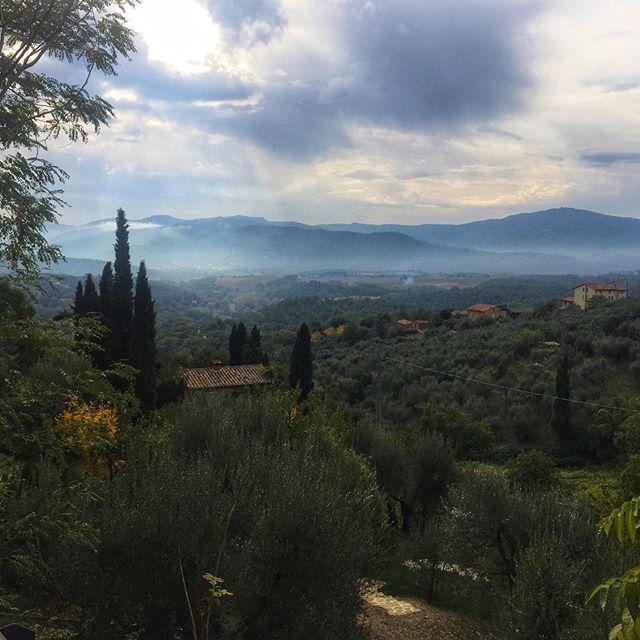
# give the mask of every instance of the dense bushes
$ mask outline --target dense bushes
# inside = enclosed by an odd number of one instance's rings
[[[585,571],[585,559],[572,557],[565,544],[551,533],[537,534],[519,556],[517,566],[518,576],[512,596],[498,618],[496,637],[502,640],[511,640],[515,638],[523,640],[599,640],[606,637],[607,633],[603,617],[593,610],[584,606],[585,591],[589,587],[584,575],[592,575]]]
[[[451,558],[457,565],[475,573],[488,587],[484,592],[485,607],[493,609],[497,639],[520,638],[528,640],[571,638],[598,639],[606,636],[606,620],[595,609],[584,608],[585,595],[596,581],[599,574],[615,561],[595,534],[596,518],[576,496],[561,490],[519,489],[503,477],[496,475],[481,477],[474,474],[466,477],[452,492],[442,524],[450,537]]]
[[[23,604],[48,606],[74,602],[81,638],[122,637],[136,630],[141,638],[158,639],[193,636],[181,568],[198,625],[204,624],[207,583],[201,577],[208,572],[224,580],[224,587],[231,592],[213,612],[213,621],[223,635],[235,629],[244,638],[355,638],[361,579],[368,577],[384,514],[373,476],[359,456],[337,444],[322,415],[295,416],[290,397],[260,396],[199,397],[173,409],[163,425],[150,426],[128,443],[129,458],[111,483],[86,479],[74,499],[60,479],[45,487],[39,482],[19,483],[11,497],[13,516],[30,511],[33,522],[58,522],[63,535],[47,535],[47,544],[38,548],[37,570],[24,570],[29,564],[19,559],[15,536],[4,542],[15,549],[10,572],[5,564],[4,578],[31,596]],[[66,495],[64,514],[51,514],[44,495],[62,492]]]
[[[316,361],[316,393],[326,394],[328,401],[348,405],[349,415],[355,420],[375,420],[376,393],[376,357],[382,357],[381,383],[383,420],[394,429],[405,430],[424,428],[440,431],[450,441],[459,459],[495,460],[495,449],[511,445],[563,451],[552,426],[553,401],[544,395],[555,396],[555,378],[566,351],[571,368],[569,395],[575,400],[628,408],[635,392],[639,390],[635,359],[640,351],[636,322],[621,320],[640,311],[637,301],[632,299],[584,312],[558,313],[487,324],[457,323],[453,332],[443,325],[421,336],[372,337],[359,341],[347,349],[343,343],[327,340],[318,347]],[[597,424],[598,409],[588,404],[574,404],[571,410],[571,459],[566,462],[619,461],[626,453],[614,443],[613,433],[606,443]],[[482,385],[459,378],[472,378],[495,386]],[[437,374],[434,370],[449,372],[454,375]],[[351,383],[343,386],[338,380]],[[513,391],[511,386],[525,391]]]

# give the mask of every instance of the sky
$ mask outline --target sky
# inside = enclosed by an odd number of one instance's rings
[[[129,12],[129,24],[137,33],[137,53],[119,66],[118,77],[93,77],[91,86],[114,106],[116,118],[87,144],[52,143],[50,157],[71,174],[64,193],[68,204],[61,221],[73,224],[113,216],[121,206],[133,220],[160,213],[186,218],[239,214],[310,223],[342,222],[455,223],[568,205],[617,215],[640,216],[640,6],[636,0],[391,0],[144,0]]]

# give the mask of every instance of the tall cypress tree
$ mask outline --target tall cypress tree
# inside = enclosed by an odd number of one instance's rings
[[[103,269],[99,283],[100,309],[105,325],[109,326],[112,312],[113,288],[113,276],[112,263],[107,261]]]
[[[571,403],[560,398],[571,399],[570,374],[570,368],[568,355],[566,350],[556,373],[555,397],[553,406],[552,425],[557,436],[559,446],[565,452],[571,451],[574,447],[571,419]]]
[[[141,261],[138,271],[135,290],[131,356],[131,363],[139,372],[136,379],[136,394],[140,401],[141,409],[145,412],[152,410],[156,403],[156,364],[155,323],[156,315],[147,276],[145,262]]]
[[[86,312],[82,282],[78,281],[75,293],[75,296],[73,306],[73,311],[75,315],[79,316],[83,316]]]
[[[261,348],[261,334],[256,324],[251,331],[247,342],[244,359],[244,364],[258,364],[262,362],[263,355]]]
[[[107,262],[102,272],[99,283],[99,307],[102,323],[105,328],[105,332],[100,341],[100,349],[96,351],[93,357],[95,366],[100,369],[105,369],[113,363],[111,352],[111,337],[110,332],[112,308],[113,288],[113,274],[111,262]]]
[[[229,352],[229,364],[234,365],[239,364],[238,359],[239,359],[237,343],[237,326],[234,322],[230,333],[228,346]]]
[[[110,355],[113,362],[127,359],[130,353],[131,335],[133,316],[133,283],[130,260],[128,224],[124,210],[118,209],[116,222],[117,226],[116,231],[113,291],[111,328]]]
[[[85,313],[100,312],[100,302],[93,277],[90,273],[86,277],[84,292],[84,297]]]
[[[303,402],[307,397],[313,387],[313,355],[311,349],[311,337],[308,327],[305,322],[298,330],[291,358],[289,379],[291,388],[299,387],[301,391],[299,398],[299,402]]]
[[[243,322],[239,322],[237,329],[237,349],[239,357],[239,361],[236,363],[241,365],[245,363],[245,354],[247,342],[247,332],[245,324]]]
[[[237,326],[234,322],[229,339],[229,359],[230,365],[240,365],[244,363],[244,359],[247,340],[246,326],[241,321]]]

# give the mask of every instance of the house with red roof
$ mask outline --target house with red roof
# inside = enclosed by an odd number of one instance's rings
[[[401,319],[396,322],[402,329],[410,331],[416,331],[422,333],[428,331],[431,325],[430,320],[423,319],[411,320],[405,319]]]
[[[495,320],[508,318],[508,314],[507,310],[496,305],[478,303],[480,304],[475,304],[467,308],[467,315],[468,319],[473,321],[485,319]]]
[[[247,387],[253,387],[268,384],[269,380],[266,374],[266,368],[261,364],[253,364],[230,366],[224,366],[216,362],[212,367],[183,369],[182,373],[185,386],[187,391],[201,390],[236,389]]]
[[[582,309],[586,309],[589,300],[597,297],[613,303],[618,300],[628,298],[628,293],[627,288],[612,282],[608,283],[583,283],[574,288],[573,293],[573,303]]]

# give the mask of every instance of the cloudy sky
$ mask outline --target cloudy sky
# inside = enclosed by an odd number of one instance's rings
[[[67,208],[62,221],[76,223],[109,216],[121,205],[132,219],[160,213],[188,217],[241,214],[312,222],[458,222],[565,205],[624,215],[640,216],[640,10],[637,0],[373,0],[144,0],[130,14],[130,24],[138,33],[138,52],[112,79],[94,78],[94,88],[113,104],[118,118],[89,144],[56,145],[51,156],[72,175],[66,187]]]

